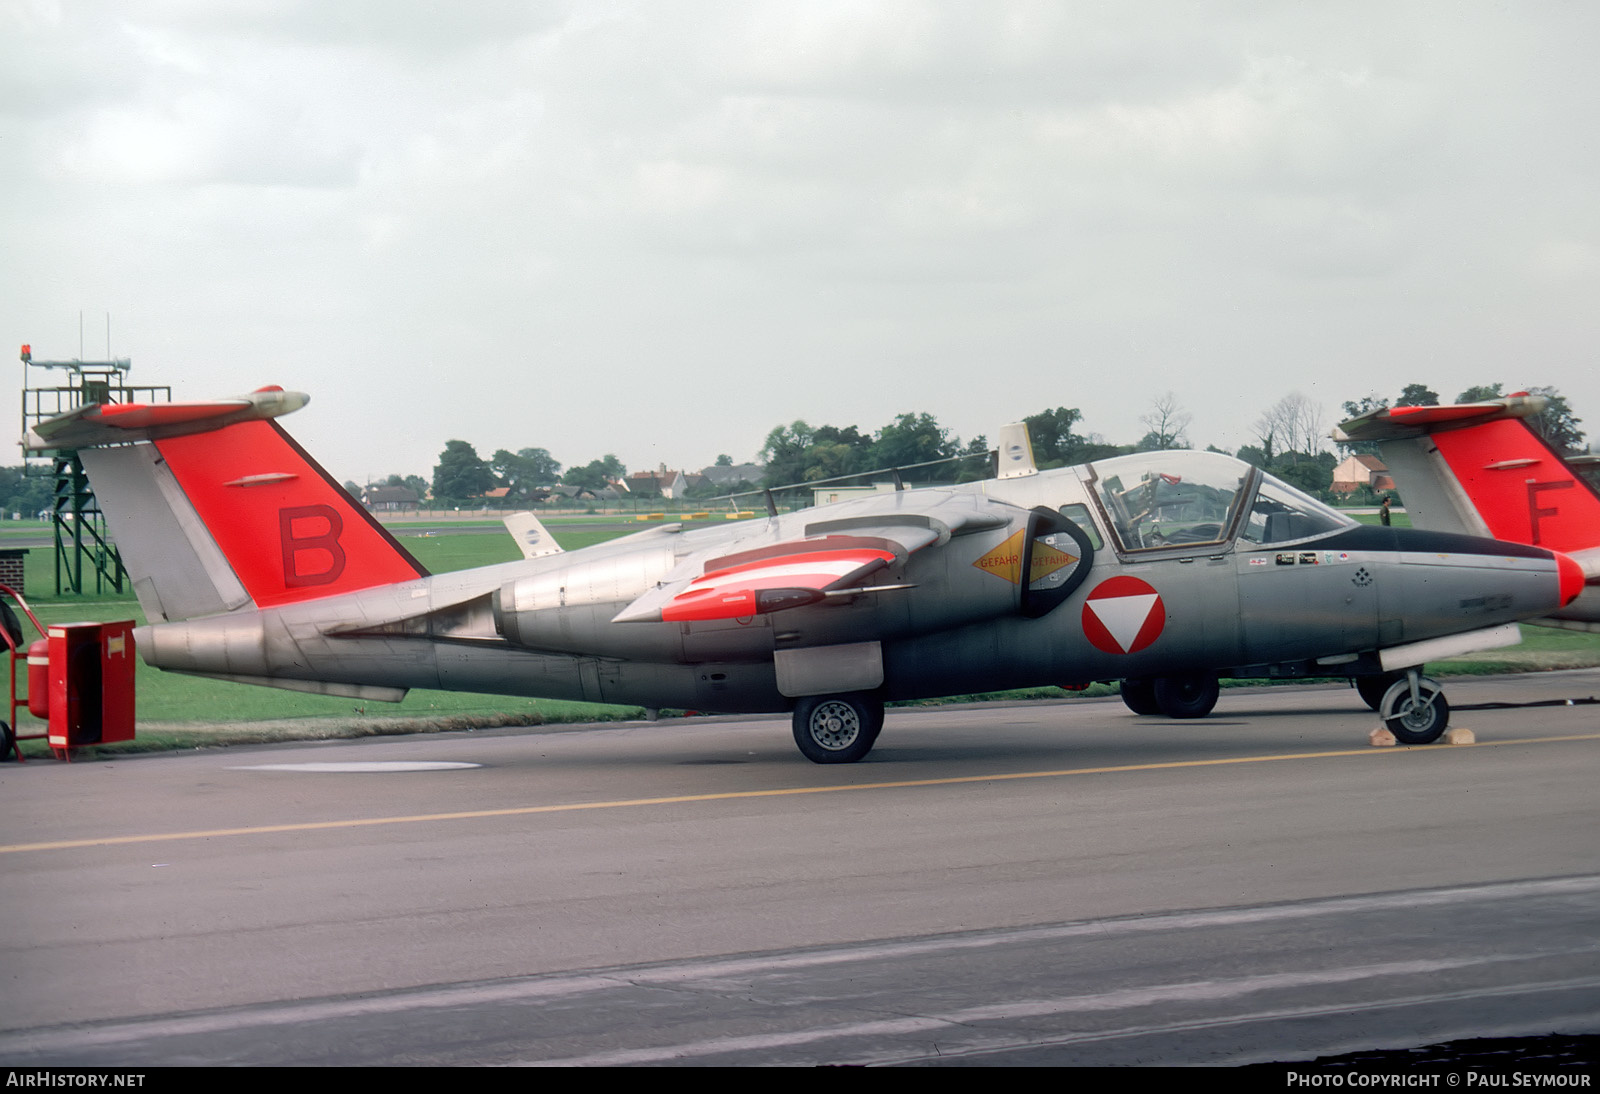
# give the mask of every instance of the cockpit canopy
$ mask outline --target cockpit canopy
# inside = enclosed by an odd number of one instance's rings
[[[1090,463],[1091,488],[1121,549],[1126,552],[1167,549],[1189,545],[1224,544],[1236,538],[1252,545],[1287,544],[1315,538],[1353,526],[1357,522],[1241,460],[1218,453],[1191,451],[1167,451],[1129,455]]]

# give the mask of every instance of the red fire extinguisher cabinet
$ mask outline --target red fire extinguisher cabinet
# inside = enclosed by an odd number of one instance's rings
[[[49,690],[48,743],[53,750],[130,740],[134,737],[134,695],[135,657],[132,621],[104,623],[90,622],[51,625],[48,629],[48,684]]]

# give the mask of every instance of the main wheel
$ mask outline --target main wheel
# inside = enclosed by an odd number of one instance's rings
[[[1406,675],[1402,672],[1376,675],[1354,677],[1355,687],[1364,703],[1375,712],[1380,709],[1384,696],[1397,680],[1404,680]]]
[[[1220,687],[1216,677],[1203,673],[1157,678],[1154,684],[1154,698],[1162,714],[1175,719],[1188,719],[1205,717],[1212,711],[1219,697]]]
[[[793,735],[799,750],[812,762],[820,764],[851,763],[859,761],[872,750],[882,726],[884,705],[878,700],[859,695],[809,696],[798,703],[793,714]]]
[[[1126,679],[1119,682],[1119,690],[1124,704],[1134,713],[1140,715],[1156,715],[1161,713],[1161,709],[1155,698],[1155,681],[1148,679]]]
[[[6,762],[12,759],[17,752],[15,733],[7,723],[0,721],[0,762]]]
[[[1409,680],[1402,678],[1394,683],[1385,694],[1379,710],[1385,726],[1398,742],[1409,745],[1420,745],[1435,742],[1444,732],[1449,722],[1449,706],[1443,695],[1440,685],[1427,677],[1418,680],[1418,698],[1413,698]]]

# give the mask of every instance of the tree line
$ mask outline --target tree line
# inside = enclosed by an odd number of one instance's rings
[[[965,481],[987,476],[989,443],[983,434],[964,442],[927,413],[908,412],[870,433],[856,426],[812,425],[800,419],[771,429],[758,453],[765,470],[752,488],[812,483],[889,468],[901,468],[904,482]],[[500,449],[485,461],[467,441],[449,440],[433,472],[432,495],[439,503],[462,503],[504,486],[508,502],[527,501],[556,483],[598,489],[625,476],[627,468],[612,454],[565,470],[544,448]],[[1331,423],[1321,404],[1295,391],[1265,409],[1253,424],[1254,441],[1232,452],[1209,445],[1209,450],[1235,455],[1313,494],[1327,493],[1339,458],[1372,449],[1371,445],[1335,445],[1328,439]],[[1188,434],[1193,417],[1170,392],[1154,397],[1140,421],[1146,432],[1133,444],[1115,444],[1084,428],[1084,416],[1079,408],[1051,407],[1025,417],[1038,467],[1046,470],[1134,452],[1193,447]],[[1526,389],[1547,399],[1546,410],[1529,422],[1553,447],[1567,455],[1582,452],[1585,435],[1564,396],[1548,386]],[[1374,393],[1342,403],[1343,418],[1389,407],[1440,405],[1439,393],[1413,382],[1391,398]],[[1502,384],[1470,386],[1453,400],[1459,404],[1501,397]],[[917,465],[969,457],[958,464],[928,468]],[[729,492],[722,487],[696,491],[702,496]],[[715,462],[732,464],[724,454]]]
[[[478,498],[500,487],[507,488],[507,500],[524,501],[532,499],[536,492],[558,483],[598,490],[626,475],[626,467],[611,453],[580,467],[572,467],[563,474],[562,465],[544,448],[527,447],[514,453],[506,449],[497,450],[489,460],[483,460],[469,442],[453,439],[448,441],[433,472],[432,493],[435,500],[457,502]]]
[[[807,483],[894,467],[905,468],[905,482],[965,480],[986,477],[989,442],[982,434],[964,443],[928,413],[902,413],[873,433],[854,426],[812,425],[800,420],[771,429],[759,453],[766,469],[749,488]],[[627,469],[613,453],[566,470],[545,448],[500,449],[485,461],[466,440],[448,440],[430,479],[392,474],[381,485],[406,487],[420,499],[430,494],[437,504],[463,504],[504,486],[508,503],[528,503],[555,483],[597,490],[623,478]],[[1339,456],[1374,451],[1374,445],[1331,445],[1328,419],[1320,404],[1295,391],[1268,407],[1253,423],[1254,441],[1231,453],[1313,494],[1326,493]],[[1040,469],[1066,466],[1133,452],[1192,447],[1188,432],[1193,417],[1170,392],[1153,398],[1141,421],[1146,431],[1134,444],[1117,445],[1085,429],[1079,408],[1052,407],[1024,417]],[[1529,386],[1527,392],[1546,398],[1546,408],[1529,423],[1553,448],[1567,456],[1583,453],[1586,434],[1564,395],[1551,386]],[[34,516],[53,505],[53,481],[47,467],[0,467],[0,510]],[[1441,394],[1420,383],[1410,383],[1391,399],[1373,392],[1340,405],[1345,419],[1388,407],[1441,405]],[[1480,402],[1507,394],[1502,383],[1469,386],[1455,397],[1454,403]],[[690,495],[706,497],[728,492],[731,487],[704,485]],[[965,456],[961,463],[915,470],[917,465]],[[714,462],[729,467],[733,461],[724,453]],[[346,490],[359,497],[360,486],[346,482]]]

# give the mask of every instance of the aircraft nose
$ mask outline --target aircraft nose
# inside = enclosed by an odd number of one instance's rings
[[[1564,607],[1576,599],[1585,587],[1585,576],[1582,569],[1576,561],[1567,555],[1559,552],[1554,552],[1558,565],[1560,604]]]

